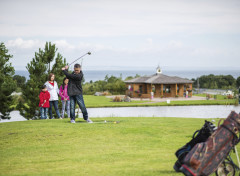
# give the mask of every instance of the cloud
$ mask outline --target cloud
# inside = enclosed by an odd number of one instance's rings
[[[172,49],[181,48],[183,47],[183,43],[180,41],[171,40],[168,44],[167,47],[168,49]]]
[[[57,48],[61,48],[65,50],[71,50],[69,51],[76,49],[76,46],[73,45],[68,43],[66,40],[57,40],[53,42],[57,47]]]
[[[15,40],[11,40],[7,41],[6,46],[12,48],[28,49],[37,48],[35,47],[40,47],[44,46],[44,42],[37,40],[24,40],[21,38],[16,38]]]
[[[190,34],[195,33],[239,33],[240,29],[240,10],[239,12],[240,3],[235,0],[226,1],[216,0],[210,1],[206,0],[200,1],[193,1],[185,0],[179,1],[175,0],[169,1],[150,1],[144,0],[134,1],[111,1],[107,0],[95,1],[79,1],[69,0],[68,2],[51,0],[53,1],[5,1],[0,4],[1,17],[0,18],[0,36],[28,37],[39,36],[73,37],[114,36],[145,35],[162,35],[160,36],[182,33]]]
[[[161,63],[161,66],[191,66],[191,68],[195,66],[203,66],[207,65],[220,66],[222,65],[231,66],[239,65],[239,46],[237,45],[233,47],[233,44],[229,46],[230,39],[226,44],[216,45],[211,45],[211,40],[207,40],[210,45],[202,45],[200,40],[193,39],[198,43],[198,45],[192,44],[189,38],[185,38],[181,39],[174,36],[163,38],[145,37],[139,38],[134,37],[118,38],[100,38],[88,40],[89,39],[75,38],[75,41],[71,38],[60,38],[51,42],[55,44],[58,50],[69,63],[90,50],[93,54],[83,62],[86,68],[93,68],[117,66],[122,67],[126,66],[143,67],[147,66],[155,68],[158,63]],[[22,38],[17,38],[15,39],[5,41],[6,45],[9,49],[9,53],[13,55],[13,64],[17,69],[21,69],[25,68],[26,64],[30,62],[33,57],[35,52],[40,48],[44,49],[46,41],[43,39],[30,40]],[[214,44],[219,40],[214,40]]]
[[[109,50],[113,50],[115,49],[111,46],[106,45],[98,43],[78,42],[80,43],[74,44],[70,43],[66,40],[62,39],[58,40],[55,40],[50,43],[57,45],[56,46],[56,47],[67,52],[71,52],[75,50],[92,50],[96,51]],[[17,38],[13,40],[8,40],[6,43],[6,47],[13,49],[18,49],[25,50],[39,48],[44,48],[46,42],[41,40],[25,40],[22,38]]]
[[[153,43],[153,39],[151,38],[147,38],[146,40],[147,44],[148,44],[152,45]]]
[[[56,40],[58,41],[53,41],[54,44],[56,44],[56,47],[65,52],[69,52],[84,51],[99,51],[114,50],[112,46],[108,46],[103,44],[97,43],[80,42],[76,44],[71,44],[65,40]]]

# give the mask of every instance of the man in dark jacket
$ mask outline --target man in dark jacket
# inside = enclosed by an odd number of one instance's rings
[[[69,80],[68,85],[68,90],[67,90],[69,98],[70,98],[70,111],[71,123],[75,123],[75,111],[76,101],[79,106],[83,114],[83,118],[89,123],[93,123],[88,117],[88,113],[86,108],[84,102],[82,94],[82,86],[81,84],[83,76],[83,73],[82,73],[80,64],[75,64],[74,67],[74,71],[72,74],[68,73],[68,66],[63,67],[62,70],[63,72]]]

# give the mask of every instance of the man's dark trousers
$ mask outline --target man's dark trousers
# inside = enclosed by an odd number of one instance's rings
[[[76,101],[79,106],[83,114],[84,121],[85,120],[89,119],[88,118],[88,113],[84,103],[83,97],[80,93],[80,95],[76,95],[70,96],[70,114],[71,120],[75,120],[75,113]]]

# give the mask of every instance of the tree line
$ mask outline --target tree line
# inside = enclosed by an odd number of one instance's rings
[[[235,89],[240,87],[240,76],[236,79],[231,75],[215,75],[212,74],[208,75],[204,75],[200,77],[197,79],[192,79],[193,82],[194,80],[193,87],[198,88],[216,89]]]
[[[118,77],[106,75],[104,80],[100,80],[93,82],[94,81],[87,82],[83,84],[83,94],[88,95],[92,95],[96,92],[106,92],[106,91],[110,93],[111,94],[117,95],[118,94],[125,94],[126,87],[123,78],[122,80],[122,76]],[[125,79],[126,80],[135,78],[140,76],[137,73],[135,77],[130,76]]]

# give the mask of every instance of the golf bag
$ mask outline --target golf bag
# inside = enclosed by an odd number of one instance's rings
[[[184,160],[184,163],[180,169],[180,171],[184,173],[187,176],[207,176],[214,172],[215,172],[218,167],[227,156],[232,148],[232,147],[238,143],[238,136],[240,129],[240,116],[236,112],[232,111],[228,117],[218,129],[208,138],[206,142],[199,143],[196,145],[194,147],[187,155]]]
[[[185,157],[197,143],[204,142],[208,139],[208,138],[216,129],[215,125],[214,124],[210,122],[205,120],[205,123],[201,129],[194,132],[193,136],[191,141],[190,141],[182,147],[181,148],[177,150],[175,154],[178,159],[175,163],[174,168],[176,172],[180,172],[180,167],[182,166],[183,162],[183,161]]]

